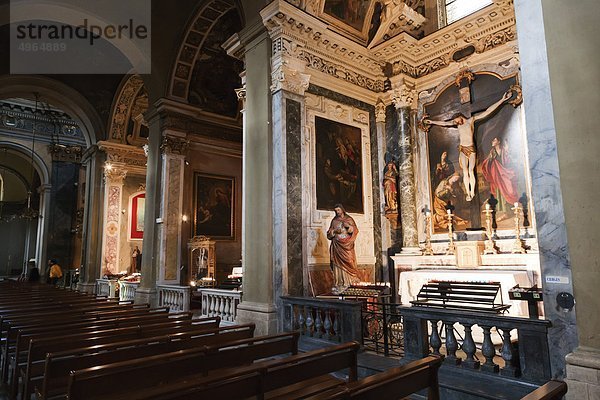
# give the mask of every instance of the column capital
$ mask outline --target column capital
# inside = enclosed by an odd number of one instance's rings
[[[393,87],[391,93],[391,100],[394,105],[396,109],[405,108],[416,108],[415,103],[417,99],[417,94],[415,90],[402,83]]]
[[[311,75],[304,73],[307,64],[304,61],[288,56],[281,55],[272,59],[272,83],[270,89],[273,94],[279,90],[284,90],[298,95],[303,96],[309,86]]]
[[[106,163],[104,167],[104,179],[107,185],[111,184],[112,185],[122,185],[125,178],[127,174],[127,170],[123,167],[125,165],[117,164]]]
[[[169,155],[174,155],[185,156],[189,144],[189,140],[184,136],[175,135],[169,134],[164,134],[161,142],[160,149],[162,154]]]
[[[376,104],[375,106],[375,110],[376,122],[380,122],[385,123],[386,119],[386,108],[387,106],[385,102],[380,98],[381,99],[378,99]]]

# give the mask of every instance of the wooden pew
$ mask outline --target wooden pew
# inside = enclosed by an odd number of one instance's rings
[[[566,382],[551,380],[537,389],[525,396],[520,399],[523,400],[558,400],[562,399],[567,392],[568,388]]]
[[[399,367],[392,368],[388,370],[349,384],[344,387],[334,389],[306,398],[312,400],[339,400],[343,399],[366,400],[395,400],[404,398],[421,390],[428,389],[428,400],[439,400],[438,370],[444,358],[436,356],[429,356]]]
[[[92,367],[96,365],[107,364],[131,359],[155,355],[202,346],[213,346],[239,340],[253,338],[255,324],[246,324],[209,330],[195,335],[188,333],[181,333],[129,341],[115,342],[108,344],[74,349],[66,351],[47,354],[42,379],[34,380],[35,392],[37,399],[45,399],[49,396],[66,395],[68,387],[69,372]]]
[[[288,354],[297,352],[299,333],[293,332],[232,342],[224,346],[221,345],[184,350],[129,361],[119,362],[71,372],[69,377],[68,400],[84,399],[88,400],[112,398],[119,395],[129,397],[134,393],[138,398],[138,391],[151,387],[181,380],[188,376],[206,375],[212,371],[248,364],[260,359]],[[104,383],[117,380],[128,384],[109,387]]]
[[[217,328],[221,318],[215,317],[198,320],[166,321],[159,323],[153,322],[149,324],[139,324],[129,327],[81,332],[69,334],[62,334],[58,332],[52,332],[52,335],[37,334],[33,335],[25,335],[24,342],[28,343],[27,360],[21,363],[16,362],[20,357],[20,349],[17,349],[11,363],[13,373],[10,382],[11,393],[19,393],[19,378],[23,383],[22,393],[30,393],[29,377],[38,375],[43,369],[46,353],[60,351],[72,348],[113,342],[113,341],[133,339],[163,335],[173,333],[191,331],[199,332]]]
[[[3,382],[7,380],[10,355],[14,353],[18,330],[9,333],[12,325],[25,324],[36,326],[61,326],[66,325],[75,321],[97,321],[119,317],[125,317],[146,314],[153,311],[146,308],[133,308],[128,305],[106,308],[99,308],[95,307],[88,309],[81,309],[67,314],[63,313],[59,315],[41,315],[30,319],[26,316],[16,319],[6,320],[6,337],[2,340],[1,345],[2,357],[0,367]],[[154,309],[158,312],[162,312],[169,309]]]
[[[152,399],[157,400],[184,400],[200,398],[211,398],[244,399],[251,398],[277,400],[305,398],[312,393],[316,393],[346,384],[344,380],[334,377],[330,374],[348,369],[348,382],[354,382],[357,377],[357,355],[359,348],[358,343],[347,343],[280,359],[257,362],[253,365],[228,370],[206,376],[198,375],[190,376],[183,381],[168,383],[129,392],[110,395],[112,400],[124,400],[133,396],[138,400]],[[69,397],[70,400],[82,399],[83,397]],[[94,397],[89,400],[101,399]]]

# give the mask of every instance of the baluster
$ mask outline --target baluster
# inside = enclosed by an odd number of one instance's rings
[[[334,333],[333,331],[334,337],[334,339],[339,342],[341,342],[342,338],[341,325],[341,311],[339,310],[335,310],[334,320],[333,327]]]
[[[224,316],[225,299],[224,296],[220,295],[219,298],[220,302],[219,307],[219,313],[218,315],[222,317]]]
[[[511,333],[512,328],[500,328],[503,333],[503,343],[501,353],[502,358],[505,362],[505,366],[500,370],[500,375],[515,377],[520,375],[520,369],[518,365],[518,360],[515,356],[514,348],[512,344],[511,337]]]
[[[445,325],[446,329],[446,349],[447,355],[444,361],[449,364],[458,365],[461,363],[461,358],[455,356],[458,349],[458,344],[454,332],[454,322],[448,321],[443,321]]]
[[[332,338],[331,330],[332,324],[330,315],[331,311],[330,309],[325,309],[325,315],[324,326],[325,336],[328,340]]]
[[[322,311],[319,307],[315,307],[315,336],[319,338],[323,336],[322,332],[323,322],[322,324],[321,311]]]
[[[293,331],[299,328],[297,324],[298,324],[298,321],[295,314],[293,304],[291,304],[289,305],[290,317],[290,327],[289,325],[290,331]]]
[[[298,311],[298,321],[301,334],[305,334],[306,332],[305,320],[304,311],[304,306],[299,306],[297,307]]]
[[[491,326],[480,326],[483,330],[484,334],[484,338],[482,346],[482,353],[485,358],[485,363],[481,366],[481,370],[486,372],[490,372],[497,373],[500,367],[492,361],[495,355],[495,350],[491,338]]]
[[[310,336],[313,336],[314,334],[313,325],[314,327],[314,320],[312,316],[312,308],[308,306],[306,306],[308,313],[307,311],[306,321],[307,331]]]
[[[438,320],[430,320],[431,328],[432,330],[430,338],[430,344],[433,350],[433,354],[436,355],[441,355],[440,350],[442,343],[439,333],[438,328]]]
[[[230,297],[227,297],[226,300],[225,310],[226,318],[224,318],[228,321],[232,321],[231,315],[232,316],[231,308],[232,302]]]
[[[209,316],[215,316],[216,304],[217,300],[216,296],[212,295],[211,296],[211,301],[209,313]]]
[[[462,323],[465,333],[465,337],[463,342],[462,349],[466,354],[466,359],[461,364],[465,367],[476,369],[480,367],[480,362],[474,358],[476,347],[472,335],[472,323]]]

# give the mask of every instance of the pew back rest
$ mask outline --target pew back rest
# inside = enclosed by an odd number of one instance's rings
[[[544,384],[534,391],[525,396],[520,399],[523,400],[558,400],[562,399],[567,392],[568,388],[566,382],[551,380]]]

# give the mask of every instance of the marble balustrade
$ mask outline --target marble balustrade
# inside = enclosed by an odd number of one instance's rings
[[[190,286],[168,285],[157,285],[158,297],[158,307],[169,307],[169,312],[187,312],[190,308]]]
[[[234,323],[236,319],[238,306],[242,299],[242,292],[240,291],[219,289],[200,289],[201,297],[201,304],[202,316],[212,317],[217,316],[221,317],[221,321],[224,323]]]

